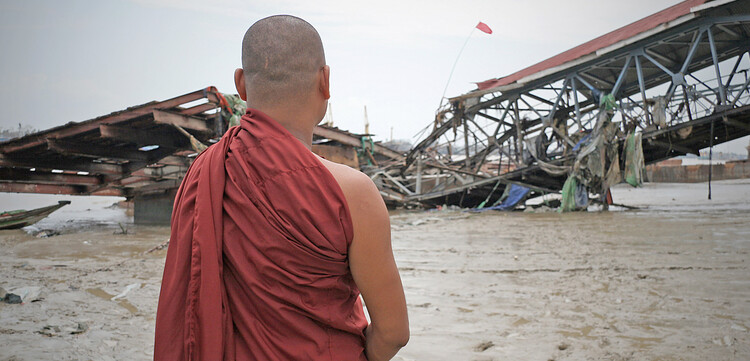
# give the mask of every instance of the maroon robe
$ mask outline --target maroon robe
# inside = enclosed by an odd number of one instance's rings
[[[347,254],[353,235],[352,222],[344,196],[336,180],[315,155],[278,123],[258,110],[248,109],[239,126],[229,129],[220,141],[199,155],[188,171],[177,194],[171,221],[171,235],[156,319],[155,360],[366,360],[364,349],[366,321],[357,288],[350,272]]]

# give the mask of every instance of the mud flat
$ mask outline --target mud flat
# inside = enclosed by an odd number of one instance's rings
[[[394,360],[750,360],[750,257],[750,181],[724,181],[714,183],[714,200],[706,201],[706,184],[658,184],[635,190],[619,187],[613,191],[616,202],[645,207],[641,210],[567,214],[547,213],[468,213],[457,210],[433,212],[394,212],[392,216],[394,250],[406,290],[410,311],[412,339]],[[168,239],[167,227],[138,227],[126,223],[128,234],[121,234],[121,216],[98,212],[93,205],[82,227],[73,222],[51,221],[41,226],[61,229],[61,234],[50,238],[37,238],[25,230],[0,231],[0,288],[40,287],[40,300],[19,305],[0,303],[0,360],[146,360],[152,358],[154,318],[165,250],[143,253]]]
[[[706,184],[647,184],[642,190],[619,187],[613,191],[616,202],[643,207],[640,211],[562,214],[496,213],[469,214],[457,211],[392,215],[394,246],[406,289],[412,325],[412,340],[395,359],[399,360],[750,360],[750,265],[750,180],[713,183],[713,201],[706,200]]]
[[[128,234],[113,234],[121,231],[119,227],[98,225],[48,238],[37,238],[20,230],[0,232],[0,287],[41,287],[40,300],[19,305],[0,303],[0,360],[146,360],[152,358],[154,320],[165,251],[143,254],[149,249],[169,238],[168,227],[141,228],[128,226]],[[126,294],[113,300],[127,290]]]

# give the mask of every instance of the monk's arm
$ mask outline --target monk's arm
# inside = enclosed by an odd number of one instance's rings
[[[378,190],[370,179],[360,172],[357,177],[342,188],[349,188],[347,197],[354,228],[354,237],[349,250],[349,257],[352,274],[366,304],[371,322],[366,331],[366,352],[369,361],[390,360],[409,340],[409,325],[405,297],[401,281],[391,247],[390,224],[387,210]]]

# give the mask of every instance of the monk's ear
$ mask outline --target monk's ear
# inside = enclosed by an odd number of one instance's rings
[[[319,89],[326,100],[330,99],[330,85],[329,81],[330,75],[330,68],[328,65],[324,65],[321,69],[319,73]]]
[[[247,101],[247,97],[245,83],[244,70],[241,68],[237,68],[234,73],[234,77],[236,88],[237,91],[240,97],[243,101]]]

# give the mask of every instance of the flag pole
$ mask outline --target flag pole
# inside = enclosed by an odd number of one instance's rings
[[[473,34],[477,27],[473,27],[469,35],[466,39],[457,56],[454,62],[447,82],[442,95],[441,98],[440,104],[436,112],[437,113],[443,105],[443,100],[444,102],[446,92],[451,80],[458,61],[459,61],[460,57],[466,46],[469,40]]]

